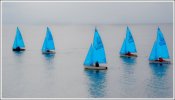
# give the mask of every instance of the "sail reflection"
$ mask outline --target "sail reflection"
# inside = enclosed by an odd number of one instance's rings
[[[148,80],[147,88],[146,90],[148,94],[149,97],[168,97],[172,95],[171,92],[173,87],[171,87],[172,85],[171,86],[172,83],[168,80],[172,80],[168,75],[167,71],[170,67],[169,68],[169,64],[149,64],[150,66],[151,74],[150,72],[151,77]],[[167,85],[168,84],[169,84],[171,85]]]
[[[134,66],[136,63],[136,58],[133,58],[121,57],[122,62],[123,60],[122,68],[122,72],[120,76],[120,86],[121,84],[119,92],[120,91],[126,91],[121,93],[124,97],[130,97],[134,95],[133,93],[135,93],[130,91],[135,91],[136,85],[135,86],[136,82],[135,70],[135,66]]]
[[[100,98],[105,97],[106,93],[106,89],[105,91],[106,87],[106,71],[91,70],[87,70],[85,71],[87,76],[89,79],[88,87],[90,88],[88,90],[90,94],[90,97],[94,98],[98,98],[96,97]]]
[[[121,57],[122,61],[126,64],[135,65],[136,63],[136,58],[132,57]]]
[[[50,60],[54,58],[56,56],[53,54],[43,54],[46,60]]]
[[[22,64],[24,60],[23,59],[25,58],[24,55],[25,54],[24,51],[13,51],[15,52],[11,52],[13,53],[13,57],[16,62],[19,63],[18,66],[22,66]]]
[[[166,74],[167,69],[169,66],[169,64],[149,64],[153,75],[156,77],[160,78],[165,76]]]
[[[44,56],[45,67],[46,65],[48,69],[54,69],[54,59],[55,55],[53,54],[43,54]]]
[[[22,56],[24,52],[25,51],[15,51],[13,52],[15,56]]]

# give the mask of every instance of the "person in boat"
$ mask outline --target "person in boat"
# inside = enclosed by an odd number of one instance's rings
[[[50,52],[50,50],[46,50],[46,52]]]
[[[18,47],[12,50],[16,51],[20,51],[22,49],[18,46]]]
[[[99,67],[99,65],[98,60],[95,64],[95,67]]]
[[[128,51],[128,53],[124,54],[130,56],[132,55],[131,52]]]
[[[164,59],[160,57],[158,60],[155,60],[161,62],[166,61]]]

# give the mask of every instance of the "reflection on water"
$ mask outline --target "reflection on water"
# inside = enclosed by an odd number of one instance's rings
[[[123,67],[122,67],[124,72],[122,73],[126,76],[124,77],[129,79],[126,80],[130,79],[128,80],[133,81],[135,80],[129,80],[134,78],[132,77],[134,73],[134,66],[136,63],[136,58],[129,58],[123,57],[121,58],[124,63],[123,62]]]
[[[22,56],[25,51],[13,51],[14,55],[17,56]]]
[[[106,82],[106,71],[91,70],[87,70],[85,71],[87,76],[89,79],[89,84],[88,85],[89,89],[88,90],[90,94],[90,98],[91,97],[95,98],[100,97],[100,98],[105,97],[106,92],[105,94]]]
[[[149,64],[153,74],[157,77],[160,78],[164,77],[166,74],[166,72],[167,68],[171,65],[167,64]]]
[[[148,89],[148,97],[166,97],[171,96],[171,91],[164,91],[167,90],[171,90],[168,88],[172,88],[168,86],[170,85],[166,85],[168,84],[172,84],[167,82],[169,82],[169,78],[171,78],[166,76],[168,76],[167,73],[167,69],[169,68],[169,64],[149,64],[151,69],[150,68],[151,72],[151,76],[149,80],[147,81],[149,81],[147,87],[148,85],[147,91]]]
[[[46,59],[46,60],[50,60],[54,58],[55,56],[55,54],[43,54]]]
[[[134,57],[121,57],[121,58],[125,64],[134,65],[136,62],[136,58]]]
[[[44,61],[48,69],[54,69],[54,64],[53,66],[55,54],[43,54],[44,58],[45,61]]]
[[[13,51],[12,54],[13,52],[13,56],[16,62],[19,63],[18,66],[21,66],[21,64],[23,61],[24,56],[25,52],[26,51],[19,51],[21,52],[17,51]]]
[[[122,95],[120,96],[125,97],[133,97],[133,95],[131,91],[134,91],[135,87],[136,80],[135,75],[134,68],[135,70],[134,66],[135,67],[134,65],[136,64],[136,58],[121,57],[122,61],[123,61],[122,68],[123,71],[120,77],[121,77],[120,80],[121,85],[120,89],[122,89],[119,91],[126,91],[120,94]]]
[[[59,49],[55,55],[43,55],[40,49],[43,43],[43,40],[45,36],[45,32],[43,32],[44,25],[22,25],[23,29],[29,34],[24,33],[22,34],[26,42],[27,47],[26,51],[22,52],[12,52],[12,44],[14,41],[15,32],[14,28],[17,25],[5,25],[3,28],[3,52],[2,57],[3,80],[2,84],[3,94],[2,92],[4,98],[64,98],[86,98],[90,97],[113,98],[137,98],[158,97],[156,98],[165,97],[172,98],[173,88],[173,64],[167,67],[155,66],[149,65],[148,58],[150,51],[155,40],[156,34],[153,34],[158,25],[130,25],[134,29],[134,37],[137,42],[137,48],[139,52],[137,58],[120,58],[118,53],[120,49],[123,42],[123,38],[125,37],[125,25],[99,25],[100,30],[102,31],[100,35],[102,36],[105,46],[106,54],[108,61],[109,68],[106,72],[104,71],[84,71],[82,65],[84,61],[90,43],[93,39],[93,33],[95,25],[60,25],[58,29],[58,25],[52,25],[54,39],[55,45]],[[173,25],[172,24],[168,25],[161,25],[164,31],[167,44],[171,58],[173,55],[173,51],[172,42],[173,44],[172,34],[166,34],[169,33],[173,33]],[[115,34],[120,33],[122,34]]]

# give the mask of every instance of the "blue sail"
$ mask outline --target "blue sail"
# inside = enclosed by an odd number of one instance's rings
[[[149,60],[154,60],[158,59],[157,52],[156,54],[157,50],[156,52],[157,48],[156,50],[157,46],[157,42],[155,41],[150,55],[149,58]]]
[[[120,51],[120,54],[125,54],[129,52],[134,53],[136,53],[137,52],[134,40],[130,30],[129,27],[127,27],[126,36],[123,43],[122,47]]]
[[[84,65],[88,66],[92,66],[93,64],[93,48],[92,43],[89,49],[88,53],[84,62]]]
[[[122,46],[120,50],[120,54],[126,54],[127,53],[126,48],[126,42],[125,41],[127,40],[124,39]]]
[[[164,39],[163,33],[161,31],[159,27],[157,30],[157,38],[155,42],[152,50],[150,55],[149,60],[155,60],[161,57],[162,58],[166,59],[170,58],[169,55],[168,49],[166,43]]]
[[[104,47],[100,36],[96,28],[95,30],[93,44],[92,43],[89,49],[88,53],[84,62],[84,65],[91,66],[97,62],[100,63],[106,63],[106,57]]]
[[[13,46],[13,50],[14,49],[18,48],[16,47],[25,48],[25,45],[20,31],[18,27],[17,27],[16,31],[16,35]]]
[[[96,28],[95,30],[93,42],[94,51],[93,52],[93,61],[94,63],[98,61],[100,63],[106,63],[106,57],[104,47],[100,36]]]
[[[42,51],[44,52],[48,50],[55,50],[55,48],[53,38],[50,30],[47,26],[47,31],[45,39],[42,47]]]

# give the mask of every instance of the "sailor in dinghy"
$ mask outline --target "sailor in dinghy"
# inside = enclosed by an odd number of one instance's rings
[[[17,26],[16,32],[16,36],[14,41],[13,48],[12,50],[15,51],[24,51],[25,49],[25,45],[20,31],[18,27]]]
[[[164,38],[163,34],[158,26],[157,33],[157,37],[154,43],[151,53],[149,57],[149,62],[152,63],[160,63],[160,64],[164,63],[168,64],[166,63],[170,63],[170,61],[164,59],[169,59],[169,57],[170,59],[168,50],[165,39]]]
[[[137,57],[137,55],[132,53],[136,53],[137,52],[134,40],[130,30],[129,27],[127,27],[126,36],[123,42],[120,52],[120,57]]]
[[[100,36],[96,28],[95,30],[93,44],[92,43],[89,49],[88,53],[84,62],[85,68],[85,69],[96,70],[106,70],[107,68],[106,66],[102,66],[98,64],[104,64],[108,63],[106,61],[106,57],[104,47]]]
[[[47,29],[46,35],[42,48],[42,53],[45,54],[55,54],[56,52],[55,53],[55,48],[53,38],[50,30],[47,26]]]

